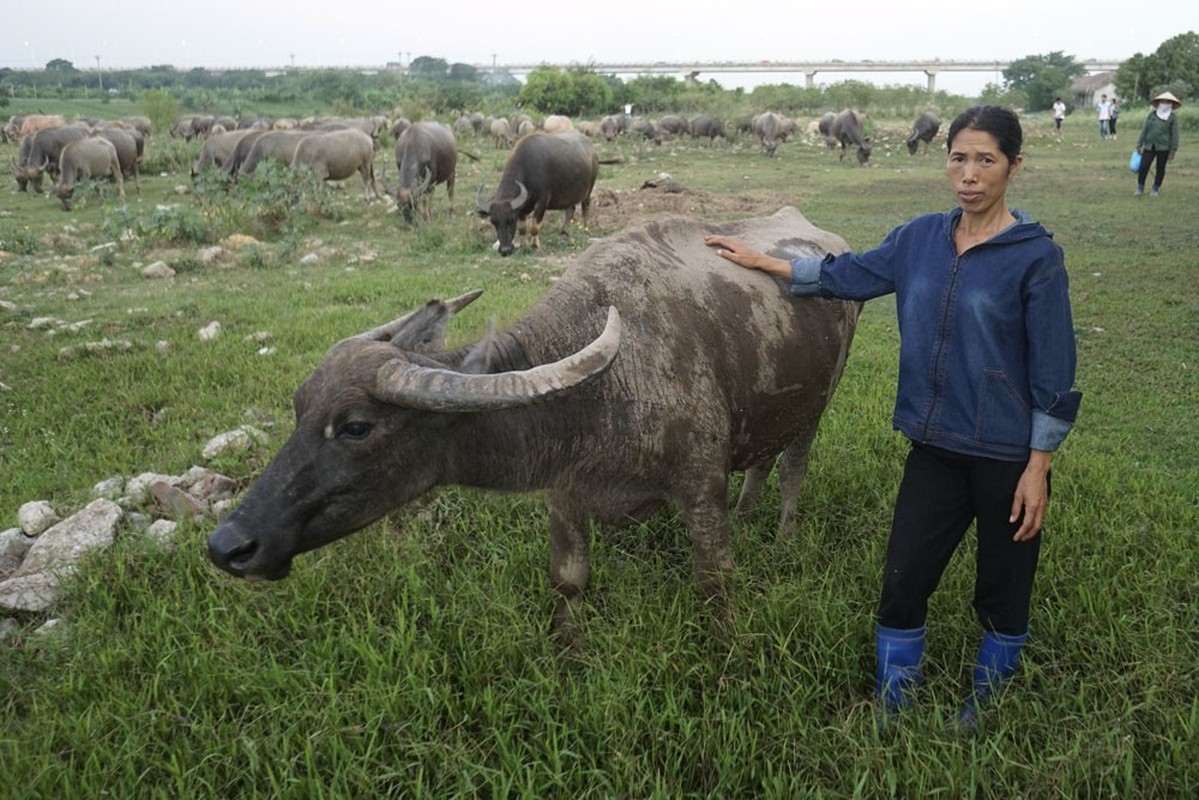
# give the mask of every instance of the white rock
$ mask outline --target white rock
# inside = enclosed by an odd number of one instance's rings
[[[221,329],[221,324],[217,321],[213,321],[197,332],[198,338],[202,341],[211,341],[219,336]]]
[[[190,488],[210,475],[211,471],[207,468],[199,465],[193,465],[184,475],[180,476],[180,480],[178,485],[184,488]]]
[[[58,522],[60,518],[52,506],[46,501],[33,501],[23,504],[18,511],[18,523],[26,535],[33,536],[38,536]]]
[[[20,628],[19,623],[13,618],[0,619],[0,644],[15,636],[19,633]]]
[[[62,620],[58,618],[54,618],[48,620],[32,632],[31,636],[36,637],[41,637],[55,634],[61,634],[65,628],[62,628]]]
[[[118,499],[125,492],[125,479],[121,476],[114,476],[96,483],[93,487],[92,491],[93,497],[114,500]]]
[[[19,528],[11,528],[0,533],[0,559],[6,558],[23,559],[34,542],[35,538],[27,535]]]
[[[50,607],[57,598],[59,576],[48,572],[40,572],[35,574],[13,577],[0,583],[0,609],[40,613]],[[65,570],[59,575],[64,575],[70,570]]]
[[[300,259],[300,263],[307,265],[316,263],[320,261],[320,256],[316,253],[308,253]]]
[[[202,456],[207,459],[211,459],[223,454],[236,451],[248,451],[253,443],[251,436],[245,429],[237,429],[213,437],[204,447],[202,451]]]
[[[146,530],[146,535],[160,545],[169,545],[174,543],[175,533],[178,527],[178,523],[174,521],[165,519],[160,519],[153,522]]]
[[[60,326],[63,322],[53,317],[36,317],[27,324],[27,329],[32,330],[36,330]]]
[[[150,485],[160,481],[165,482],[173,486],[179,484],[180,478],[156,473],[145,472],[127,481],[125,488],[125,498],[133,506],[143,506],[152,499],[149,490]]]
[[[177,272],[172,268],[168,266],[165,262],[160,260],[153,263],[145,267],[141,271],[143,277],[154,279],[174,278]]]
[[[199,249],[197,252],[197,257],[200,263],[205,264],[209,264],[216,260],[224,251],[224,248],[219,245],[213,245]]]

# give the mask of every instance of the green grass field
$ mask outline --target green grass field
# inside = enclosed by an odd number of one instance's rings
[[[1089,119],[1071,119],[1060,142],[1044,117],[1026,119],[1026,162],[1008,198],[1056,232],[1070,268],[1083,404],[1077,426],[1058,456],[1024,669],[973,737],[945,732],[965,693],[978,632],[970,606],[974,548],[963,546],[932,602],[925,688],[903,722],[880,737],[872,717],[873,609],[904,444],[889,428],[898,339],[891,301],[867,304],[845,375],[815,444],[798,530],[776,535],[777,493],[769,494],[758,519],[735,527],[737,617],[732,633],[717,633],[698,605],[686,532],[674,517],[594,535],[592,580],[581,623],[586,651],[563,662],[546,636],[553,599],[546,579],[548,518],[539,498],[446,489],[339,543],[298,559],[292,577],[275,584],[238,582],[213,568],[202,547],[212,523],[185,522],[176,550],[159,551],[131,533],[87,560],[55,612],[63,635],[31,636],[46,617],[19,618],[20,631],[0,646],[0,776],[6,797],[725,797],[1191,797],[1199,793],[1199,242],[1199,147],[1185,139],[1160,198],[1135,200],[1127,159],[1135,138],[1130,111],[1119,141],[1099,141]],[[292,214],[281,229],[259,230],[252,210],[280,200],[266,191],[248,208],[176,192],[187,172],[144,175],[141,200],[87,197],[68,215],[51,198],[17,194],[11,180],[0,197],[0,301],[0,318],[0,528],[15,526],[19,504],[45,498],[69,513],[87,502],[93,484],[112,475],[186,471],[210,437],[253,418],[271,437],[261,451],[209,465],[248,482],[291,432],[291,394],[332,342],[384,322],[431,298],[483,288],[486,293],[450,327],[454,345],[513,322],[593,238],[657,215],[680,212],[715,221],[792,206],[862,250],[914,215],[950,207],[942,155],[908,157],[900,120],[877,122],[879,142],[869,169],[842,164],[821,145],[790,141],[768,160],[751,144],[598,145],[624,163],[602,167],[594,220],[561,238],[549,224],[541,248],[500,260],[473,214],[475,189],[496,184],[504,155],[482,140],[464,145],[482,160],[460,162],[456,218],[448,219],[439,189],[434,223],[410,228],[383,203],[365,203],[357,178],[325,195],[322,215]],[[243,218],[263,243],[204,263],[197,252],[224,216]],[[61,357],[62,348],[102,339],[129,340],[131,348]],[[663,171],[689,189],[679,196],[638,189]],[[179,272],[168,281],[144,279],[141,268],[162,258]],[[29,324],[42,316],[87,325],[52,335]],[[169,141],[151,138],[146,156],[168,164]],[[215,342],[199,342],[195,331],[216,319],[224,332]],[[245,336],[267,330],[273,356]]]

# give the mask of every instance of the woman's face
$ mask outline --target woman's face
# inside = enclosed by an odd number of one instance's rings
[[[1003,208],[1008,181],[1018,171],[1023,157],[1018,155],[1011,161],[1003,154],[995,137],[990,133],[974,129],[965,128],[957,133],[950,148],[947,166],[947,172],[958,203],[966,213],[984,213],[997,206]]]

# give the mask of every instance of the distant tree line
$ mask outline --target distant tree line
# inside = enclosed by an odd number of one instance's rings
[[[761,85],[750,91],[723,88],[716,82],[688,82],[657,74],[626,79],[597,73],[586,64],[565,68],[543,65],[530,72],[523,83],[502,70],[487,70],[422,54],[403,69],[356,70],[346,69],[177,69],[167,64],[128,70],[81,70],[66,59],[54,58],[41,70],[22,70],[0,67],[0,106],[14,98],[137,97],[170,95],[182,110],[200,110],[248,116],[270,107],[331,109],[348,114],[402,109],[407,116],[447,115],[469,110],[502,113],[518,105],[532,111],[582,117],[617,113],[628,104],[639,114],[707,112],[729,117],[747,109],[771,110],[790,115],[809,115],[850,107],[885,115],[904,116],[922,111],[959,109],[967,99],[939,92],[932,96],[920,86],[880,86],[853,80],[813,88],[784,84]],[[1137,54],[1120,66],[1116,80],[1118,94],[1127,99],[1146,100],[1164,89],[1188,100],[1199,87],[1199,34],[1189,32],[1166,40],[1152,55]],[[1050,108],[1056,95],[1067,96],[1072,82],[1086,71],[1073,57],[1057,51],[1015,60],[1003,72],[1003,86],[989,84],[978,99],[1038,111]]]

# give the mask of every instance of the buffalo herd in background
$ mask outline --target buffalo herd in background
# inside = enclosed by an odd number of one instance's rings
[[[367,197],[380,198],[379,182],[408,221],[431,218],[430,201],[436,185],[445,185],[451,215],[458,156],[465,140],[486,141],[511,151],[493,197],[484,199],[482,186],[476,198],[478,215],[495,225],[499,253],[507,255],[518,246],[517,234],[527,232],[536,247],[541,220],[546,210],[564,209],[568,224],[577,205],[585,222],[600,162],[591,141],[626,139],[652,145],[686,138],[706,144],[745,135],[757,140],[764,155],[773,158],[779,145],[795,136],[800,126],[794,119],[769,111],[739,118],[732,124],[703,113],[688,119],[670,113],[655,120],[614,114],[593,122],[551,114],[538,122],[522,112],[508,118],[491,118],[477,112],[459,115],[450,126],[436,121],[414,122],[382,116],[296,119],[257,117],[244,119],[204,114],[178,116],[169,133],[172,138],[203,141],[202,151],[190,170],[193,178],[210,169],[231,182],[251,174],[264,159],[316,174],[321,180],[341,181],[359,174]],[[124,178],[132,177],[140,195],[138,164],[151,131],[150,119],[136,116],[113,121],[89,119],[70,120],[54,115],[13,116],[3,128],[3,139],[20,143],[10,168],[22,193],[30,185],[40,195],[45,174],[53,181],[52,192],[68,211],[75,186],[88,179],[110,179],[124,200]],[[806,135],[823,140],[829,149],[839,149],[841,162],[852,151],[860,165],[867,165],[873,147],[862,113],[847,108],[839,113],[828,112],[805,127]],[[914,120],[906,144],[913,156],[923,141],[925,154],[941,123],[935,115],[925,111]],[[386,169],[377,181],[373,162],[386,134],[394,141],[396,184],[386,182]]]

